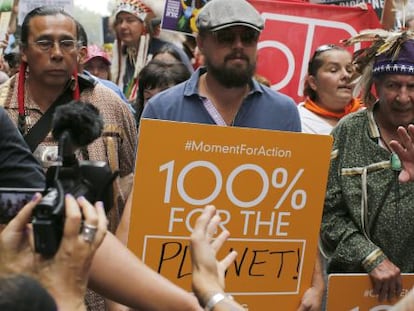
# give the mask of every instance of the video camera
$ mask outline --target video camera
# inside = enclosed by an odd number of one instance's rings
[[[58,162],[48,169],[46,175],[46,186],[42,199],[34,209],[32,217],[33,230],[34,234],[35,251],[46,257],[53,256],[59,247],[62,237],[65,218],[65,194],[69,193],[76,197],[83,196],[90,202],[103,201],[106,211],[110,210],[113,200],[112,184],[118,173],[113,173],[107,163],[102,161],[77,160],[75,152],[78,148],[85,147],[102,134],[103,122],[96,107],[91,104],[77,101],[73,101],[67,104],[57,107],[52,122],[52,135],[58,142]]]

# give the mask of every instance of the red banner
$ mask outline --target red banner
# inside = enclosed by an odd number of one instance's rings
[[[365,29],[382,28],[375,12],[370,5],[368,11],[357,8],[328,5],[293,2],[287,2],[256,0],[249,0],[262,15],[265,20],[265,27],[259,40],[258,63],[257,72],[271,81],[272,88],[290,96],[297,102],[303,101],[303,82],[312,53],[318,46],[325,44],[340,44],[340,40],[348,38]],[[351,53],[361,47],[357,45],[350,48]]]

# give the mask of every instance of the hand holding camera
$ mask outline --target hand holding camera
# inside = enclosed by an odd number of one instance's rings
[[[62,237],[65,214],[65,194],[69,193],[76,197],[84,197],[91,203],[102,201],[107,212],[111,209],[113,200],[112,191],[112,184],[117,175],[117,171],[113,173],[107,163],[103,161],[78,160],[74,152],[83,147],[83,153],[87,153],[87,145],[102,135],[103,122],[96,107],[88,103],[73,101],[67,104],[57,107],[53,118],[52,133],[55,139],[59,142],[58,151],[58,161],[48,169],[46,176],[46,189],[18,188],[0,188],[0,224],[6,224],[10,222],[36,192],[43,192],[43,198],[32,211],[35,251],[45,256],[52,256],[56,253]],[[93,233],[93,228],[87,232]]]
[[[52,295],[55,299],[59,307],[62,308],[62,304],[76,306],[77,311],[83,304],[89,277],[89,271],[93,257],[96,251],[101,244],[107,231],[107,221],[104,208],[102,202],[98,201],[94,206],[83,197],[76,199],[68,193],[65,197],[65,221],[62,240],[58,250],[52,259],[47,259],[42,256],[36,256],[39,273],[39,278],[41,282]]]
[[[32,246],[28,241],[33,241],[33,232],[29,223],[32,212],[42,199],[41,195],[37,194],[17,215],[5,228],[0,235],[0,267],[4,267],[3,273],[25,273],[34,274],[48,290],[52,294],[61,310],[85,310],[83,301],[88,279],[88,274],[92,259],[97,249],[103,241],[106,232],[107,221],[102,202],[96,202],[94,207],[82,196],[76,200],[69,194],[65,196],[65,217],[62,240],[58,250],[52,258],[33,253]],[[85,233],[84,227],[93,228],[92,233]]]

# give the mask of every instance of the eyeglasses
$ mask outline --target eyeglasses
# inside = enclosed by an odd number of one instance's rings
[[[248,29],[244,30],[241,32],[237,32],[230,29],[222,29],[224,30],[220,30],[212,32],[213,37],[214,37],[218,44],[229,46],[233,44],[234,44],[235,41],[237,37],[239,37],[244,46],[248,46],[257,43],[260,33],[257,31],[252,29]]]
[[[56,42],[57,42],[59,47],[62,51],[67,53],[71,52],[76,49],[79,45],[79,43],[77,40],[69,39],[57,40],[59,41],[50,40],[44,39],[46,40],[38,40],[33,42],[38,48],[44,52],[48,52],[54,47]]]

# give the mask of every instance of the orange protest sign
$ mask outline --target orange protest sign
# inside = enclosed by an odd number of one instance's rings
[[[310,285],[315,258],[329,163],[332,137],[324,136],[255,129],[196,124],[145,119],[141,121],[128,247],[148,265],[181,287],[191,290],[191,261],[188,240],[195,222],[205,205],[214,203],[222,219],[220,226],[231,232],[231,238],[226,243],[219,258],[231,249],[235,249],[239,256],[226,275],[226,290],[251,310],[266,310],[270,304],[277,303],[279,310],[295,310],[303,293]]]
[[[329,274],[328,285],[327,311],[383,311],[388,310],[403,297],[407,294],[410,289],[414,286],[414,274],[402,274],[402,282],[403,288],[399,299],[395,299],[388,301],[379,302],[377,295],[374,295],[371,281],[368,274]]]

